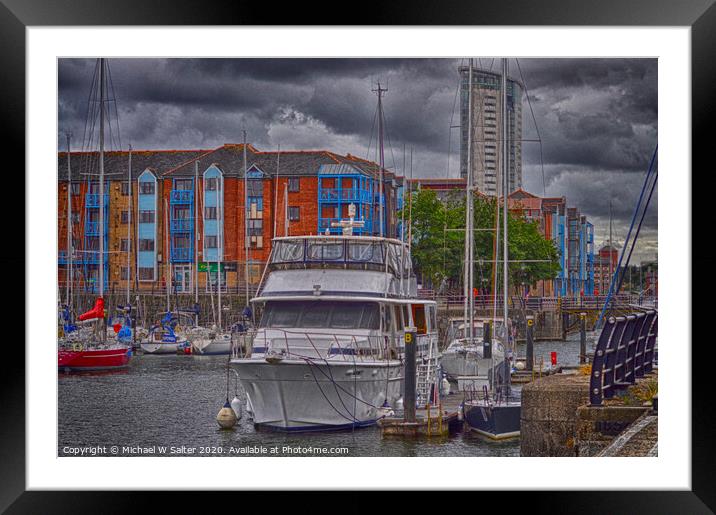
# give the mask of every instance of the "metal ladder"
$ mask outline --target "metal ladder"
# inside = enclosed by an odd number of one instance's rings
[[[433,383],[436,383],[436,377],[439,364],[438,354],[434,340],[431,340],[427,357],[419,357],[416,366],[416,399],[418,406],[423,406],[429,403],[430,399],[430,388]]]

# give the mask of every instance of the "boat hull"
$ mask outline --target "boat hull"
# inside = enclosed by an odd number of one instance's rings
[[[193,354],[202,355],[228,355],[230,352],[231,344],[231,340],[210,340],[208,343],[204,341],[194,342],[192,345],[192,350]]]
[[[518,402],[509,402],[505,404],[492,405],[488,405],[483,401],[473,401],[464,403],[464,420],[471,430],[486,437],[496,440],[517,437],[520,433],[521,404]]]
[[[458,376],[477,376],[479,368],[477,359],[470,359],[467,354],[455,352],[446,352],[442,354],[440,362],[443,370],[447,375],[449,380],[457,381]]]
[[[392,406],[401,397],[402,371],[399,362],[393,361],[389,365],[385,362],[360,363],[340,362],[327,364],[323,361],[284,360],[277,363],[270,363],[263,359],[235,359],[230,362],[237,372],[252,407],[254,424],[262,428],[286,432],[300,432],[336,430],[374,425],[382,415],[380,408],[386,400]]]
[[[143,352],[147,354],[177,354],[178,348],[180,343],[176,342],[149,342],[147,343],[142,343],[140,346]]]
[[[62,370],[81,371],[108,370],[126,368],[130,362],[129,348],[114,348],[112,349],[63,350],[58,350],[58,368]]]

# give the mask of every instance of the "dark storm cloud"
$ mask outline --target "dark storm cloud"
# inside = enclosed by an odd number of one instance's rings
[[[459,108],[455,104],[458,81],[457,66],[466,60],[450,59],[114,59],[110,61],[123,142],[137,148],[208,148],[240,140],[244,128],[251,143],[262,149],[323,148],[375,159],[376,81],[389,88],[383,100],[390,144],[386,149],[386,163],[401,169],[403,146],[414,149],[414,175],[439,177],[456,176],[459,168],[459,132],[449,126],[459,124]],[[657,61],[653,59],[521,59],[518,66],[510,59],[510,74],[528,87],[523,104],[523,138],[536,140],[538,132],[543,144],[523,143],[524,179],[525,188],[537,194],[564,195],[600,226],[594,233],[599,244],[611,197],[618,227],[627,225],[657,138]],[[96,63],[87,59],[61,59],[58,70],[60,131],[72,130],[79,148],[87,106],[87,98]],[[656,198],[644,234],[656,234]],[[501,60],[483,57],[478,64],[497,71]]]

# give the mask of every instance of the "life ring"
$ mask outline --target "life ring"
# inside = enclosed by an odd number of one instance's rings
[[[73,351],[78,352],[82,350],[82,345],[79,343],[73,343],[72,347]]]

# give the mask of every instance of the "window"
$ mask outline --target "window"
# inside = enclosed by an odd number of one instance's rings
[[[72,223],[75,224],[79,223],[80,221],[80,213],[76,212],[73,212],[72,215]]]
[[[127,224],[129,221],[129,211],[122,211],[121,214],[121,223],[123,224]]]
[[[248,188],[247,192],[249,197],[263,197],[263,180],[247,180]]]
[[[215,191],[217,190],[218,178],[216,177],[205,178],[205,187],[206,191]]]
[[[89,236],[87,237],[86,238],[86,246],[87,250],[99,250],[99,237],[97,236]]]
[[[263,236],[259,236],[253,235],[251,236],[250,237],[250,244],[251,248],[254,248],[259,249],[263,248]]]
[[[181,248],[191,248],[191,236],[184,234],[176,234],[173,238],[174,247],[178,249]]]
[[[155,191],[155,184],[152,180],[151,182],[141,182],[139,183],[140,187],[140,194],[154,195]]]
[[[289,206],[288,211],[289,209],[288,217],[290,221],[298,221],[300,217],[300,207],[298,206]]]
[[[292,177],[288,179],[288,191],[291,192],[299,192],[299,178],[295,177]]]
[[[208,220],[216,220],[217,218],[217,208],[213,206],[206,206],[205,209],[205,219]]]
[[[79,195],[80,191],[80,184],[78,183],[72,183],[71,186],[71,191],[72,195]]]
[[[139,250],[142,251],[154,251],[154,240],[152,239],[140,239],[139,242]]]
[[[209,235],[205,236],[205,248],[209,249],[209,248],[213,249],[217,248],[218,240],[217,236],[215,235]]]
[[[130,247],[129,244],[129,239],[122,239],[120,245],[120,250],[123,252],[128,252]]]
[[[249,218],[255,219],[262,218],[263,214],[263,197],[249,197]]]
[[[154,211],[146,210],[141,210],[143,211],[139,211],[139,223],[154,223],[155,221],[155,213]]]
[[[153,281],[154,279],[154,268],[152,267],[140,267],[138,270],[139,281]]]
[[[129,182],[127,181],[123,181],[121,185],[121,194],[124,196],[128,196],[129,194]]]
[[[379,309],[377,303],[365,302],[329,302],[315,301],[295,302],[273,301],[267,303],[259,327],[293,328],[291,327],[312,328],[360,329],[379,329]]]
[[[263,220],[248,220],[248,225],[249,235],[256,236],[262,235],[263,231]]]
[[[173,215],[173,220],[186,220],[192,218],[192,212],[188,206],[174,206]]]
[[[120,270],[120,280],[125,280],[125,281],[130,279],[129,274],[129,267],[123,266],[122,266]]]
[[[193,179],[188,178],[190,179],[175,179],[174,182],[174,190],[179,190],[183,191],[192,190],[193,188]]]

